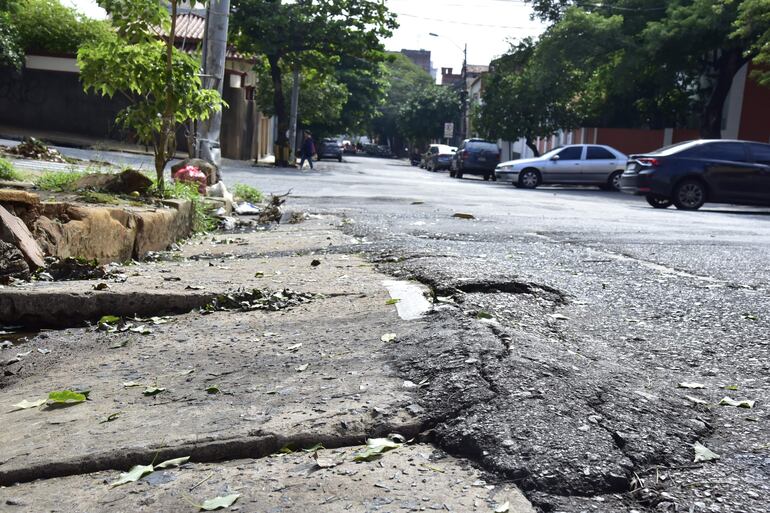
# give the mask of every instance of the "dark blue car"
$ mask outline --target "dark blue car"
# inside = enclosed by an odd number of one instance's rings
[[[620,181],[621,191],[631,194],[644,195],[651,207],[666,208],[673,204],[680,210],[698,210],[705,202],[716,202],[755,205],[770,205],[770,144],[736,140],[697,140],[676,144],[647,154],[631,155]]]

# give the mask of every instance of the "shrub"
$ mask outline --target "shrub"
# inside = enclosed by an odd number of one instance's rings
[[[234,185],[233,189],[233,193],[234,197],[240,198],[241,200],[252,203],[257,203],[261,201],[264,195],[257,189],[251,186],[239,183]]]
[[[57,0],[22,0],[11,7],[12,11],[12,19],[16,29],[21,46],[28,53],[41,52],[57,54],[75,54],[80,46],[86,43],[107,41],[116,38],[109,23],[105,21],[90,19],[78,13],[75,9],[64,6]]]
[[[23,177],[20,172],[15,169],[13,165],[9,161],[5,159],[0,157],[0,180],[17,181],[21,181]]]

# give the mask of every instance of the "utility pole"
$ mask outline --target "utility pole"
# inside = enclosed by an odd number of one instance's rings
[[[462,116],[460,129],[461,141],[467,138],[467,134],[468,96],[467,69],[467,43],[465,43],[463,53],[464,56],[462,72],[462,90],[461,94],[462,108]]]
[[[296,164],[296,155],[298,108],[300,75],[300,68],[299,63],[295,63],[293,70],[293,80],[291,100],[290,111],[289,139],[291,151],[291,154],[289,159],[290,165],[293,168]]]
[[[207,11],[206,28],[203,55],[204,55],[203,70],[204,78],[203,83],[206,88],[217,90],[221,96],[223,90],[223,86],[227,44],[230,0],[211,0]],[[199,153],[200,157],[218,166],[221,164],[220,135],[222,116],[222,110],[212,113],[208,119],[200,123],[200,135],[198,139],[200,147]]]

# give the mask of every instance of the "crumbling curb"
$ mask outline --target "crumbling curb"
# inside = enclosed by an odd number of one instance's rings
[[[93,454],[67,461],[47,462],[35,465],[21,466],[6,470],[0,469],[0,487],[37,480],[91,473],[106,470],[126,470],[140,462],[159,461],[189,456],[191,462],[209,463],[248,458],[262,458],[278,452],[283,448],[291,447],[297,450],[321,444],[325,449],[333,449],[361,445],[370,437],[382,437],[395,433],[410,439],[416,438],[423,429],[422,424],[417,422],[400,424],[378,424],[367,429],[347,434],[335,432],[298,433],[291,435],[284,435],[273,433],[258,433],[254,436],[204,440],[167,447],[148,446],[139,448],[124,448],[99,454]]]
[[[125,293],[106,291],[82,292],[39,290],[7,289],[0,296],[0,325],[14,325],[38,328],[61,328],[82,326],[87,322],[95,322],[106,314],[120,317],[141,316],[152,316],[166,314],[181,314],[203,307],[209,303],[217,296],[213,293],[190,291],[186,293],[164,291],[132,292]]]

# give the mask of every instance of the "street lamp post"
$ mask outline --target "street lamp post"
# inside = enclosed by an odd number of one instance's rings
[[[461,113],[460,128],[459,132],[461,141],[465,139],[467,135],[467,111],[468,105],[467,98],[468,94],[467,87],[467,44],[466,42],[462,48],[451,39],[445,36],[442,36],[436,33],[431,32],[427,35],[434,37],[439,37],[447,40],[452,43],[455,47],[463,53],[463,63],[461,72],[462,84],[462,88],[460,92],[461,102]]]

